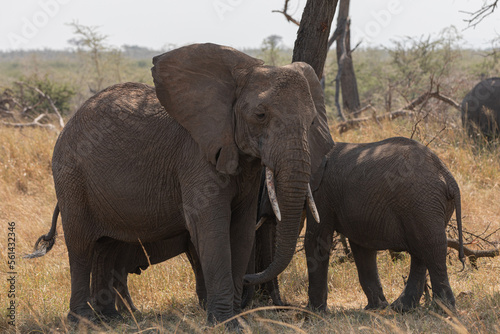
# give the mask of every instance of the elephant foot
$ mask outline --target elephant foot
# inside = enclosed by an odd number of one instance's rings
[[[434,310],[437,313],[445,315],[448,313],[446,311],[448,310],[455,314],[457,313],[454,300],[450,301],[449,300],[445,300],[439,297],[434,297],[431,306]]]
[[[243,289],[242,297],[241,308],[242,309],[246,308],[250,303],[253,298],[255,294],[255,290],[254,286],[244,286]]]
[[[246,321],[242,318],[237,318],[239,319],[234,319],[227,323],[225,325],[226,330],[229,332],[244,333],[244,328],[241,323],[242,322],[246,323]]]
[[[307,306],[307,308],[315,312],[327,312],[327,307],[326,303],[322,304],[318,306],[319,305],[314,305],[309,302]]]
[[[69,312],[67,318],[69,322],[74,323],[78,323],[83,319],[88,320],[94,322],[96,317],[94,311],[87,305],[82,307],[81,307]]]
[[[224,327],[227,332],[230,333],[234,333],[232,332],[238,333],[242,333],[244,332],[244,328],[241,323],[242,322],[246,323],[246,321],[242,318],[236,318],[231,320],[224,323]],[[208,326],[215,326],[225,321],[215,321],[212,317],[212,321],[208,320]]]
[[[105,310],[99,313],[99,317],[101,321],[106,322],[118,321],[122,321],[124,320],[123,316],[114,309],[113,310],[109,309],[110,310]]]
[[[389,303],[385,300],[380,300],[380,299],[376,302],[368,303],[368,305],[363,309],[368,310],[386,309],[389,305]]]
[[[121,299],[119,303],[116,303],[116,308],[117,306],[118,313],[127,313],[131,312],[134,313],[139,311],[137,307],[130,301],[127,301],[128,305],[128,308],[127,306]],[[129,310],[130,308],[130,312]]]
[[[368,299],[368,303],[365,307],[364,309],[367,310],[372,310],[383,309],[388,308],[389,304],[386,299],[382,292],[381,292],[377,294],[370,295]]]
[[[283,302],[281,298],[279,290],[275,289],[275,290],[271,292],[270,296],[273,302],[273,305],[276,306],[289,306],[289,305]]]
[[[395,311],[399,313],[405,313],[410,311],[414,309],[418,306],[419,303],[414,300],[410,300],[409,298],[402,298],[400,297],[395,301],[391,304],[391,308]]]
[[[130,305],[130,310],[126,307],[125,306],[121,307],[118,308],[118,313],[131,313],[129,312],[135,313],[139,311],[136,307],[132,305],[131,307]]]

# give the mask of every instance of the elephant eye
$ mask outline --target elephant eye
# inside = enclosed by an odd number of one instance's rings
[[[263,111],[259,111],[255,113],[256,118],[259,120],[264,120],[266,116],[266,113]]]

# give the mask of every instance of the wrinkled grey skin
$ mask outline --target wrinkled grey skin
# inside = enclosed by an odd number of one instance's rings
[[[495,77],[483,80],[476,85],[464,98],[461,105],[463,126],[465,127],[469,135],[476,135],[479,131],[487,138],[491,139],[500,136],[500,77]]]
[[[283,215],[277,234],[276,257],[264,272],[248,276],[244,280],[250,283],[270,280],[284,270],[292,258],[299,231],[301,214],[312,167],[320,164],[308,148],[315,143],[308,138],[309,128],[324,107],[320,84],[311,67],[301,62],[281,67],[262,66],[262,62],[232,49],[212,44],[196,44],[171,51],[154,58],[152,71],[156,90],[143,84],[129,83],[112,86],[93,96],[75,113],[59,136],[52,160],[55,185],[69,257],[71,276],[70,320],[76,320],[79,316],[92,319],[90,280],[94,251],[102,252],[98,243],[100,239],[109,238],[122,242],[146,244],[172,238],[187,232],[199,258],[204,275],[207,294],[207,318],[210,323],[223,321],[240,312],[243,279],[253,244],[260,174],[263,165],[271,169],[275,175],[277,196]],[[94,308],[106,315],[117,314],[113,299],[97,298]],[[109,287],[109,274],[95,275],[96,286]],[[105,262],[111,264],[116,262],[113,254],[108,254]]]
[[[185,252],[194,272],[196,280],[196,291],[199,298],[200,306],[205,307],[207,299],[205,285],[200,262],[194,246],[189,239],[189,234],[186,232],[170,239],[144,244],[137,244],[127,243],[105,238],[99,240],[96,244],[92,266],[92,272],[95,277],[101,277],[101,280],[93,280],[91,287],[91,299],[94,304],[107,304],[107,301],[115,299],[118,312],[134,312],[138,310],[132,300],[128,287],[128,275],[132,273],[139,275],[151,265],[160,263]],[[115,259],[114,265],[106,262],[111,259]],[[113,266],[113,271],[105,270]],[[107,285],[103,285],[103,281],[107,281]],[[102,277],[108,277],[108,280]]]
[[[378,274],[376,260],[377,251],[388,249],[408,252],[411,256],[411,266],[408,281],[402,293],[391,305],[397,311],[405,312],[417,306],[424,289],[426,271],[429,270],[434,298],[439,298],[454,310],[455,300],[449,283],[446,265],[447,243],[445,228],[454,211],[456,212],[461,249],[459,256],[463,263],[463,244],[461,232],[461,212],[459,187],[450,172],[437,156],[425,146],[406,138],[390,138],[379,142],[360,144],[336,143],[329,154],[321,183],[313,193],[322,223],[316,224],[308,209],[305,243],[309,280],[309,307],[324,311],[327,306],[327,283],[330,252],[334,230],[348,237],[358,271],[359,280],[368,300],[367,309],[385,308],[389,305],[384,295]],[[268,242],[270,235],[265,235],[256,239],[256,243]],[[282,300],[274,298],[280,292],[274,292],[273,301],[279,304]],[[262,213],[270,218],[273,214],[268,210]]]

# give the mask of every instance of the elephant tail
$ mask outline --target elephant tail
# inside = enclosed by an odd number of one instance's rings
[[[459,258],[462,264],[462,271],[465,267],[465,260],[463,240],[462,224],[461,203],[461,196],[459,187],[457,183],[453,177],[451,177],[450,192],[451,195],[454,200],[456,218],[459,242]]]
[[[55,207],[52,219],[52,223],[50,231],[46,234],[41,236],[36,242],[35,244],[33,253],[25,255],[24,258],[35,258],[43,256],[50,251],[55,243],[57,233],[56,228],[58,218],[60,211],[59,207],[57,202]]]

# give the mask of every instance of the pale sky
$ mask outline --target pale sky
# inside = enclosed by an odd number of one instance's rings
[[[0,50],[33,49],[66,49],[70,47],[68,40],[74,37],[72,30],[67,24],[76,21],[85,26],[98,26],[101,33],[108,36],[107,44],[117,47],[125,44],[160,49],[172,44],[178,46],[200,42],[211,42],[241,48],[257,48],[265,37],[274,34],[282,36],[285,46],[293,47],[297,29],[295,25],[286,21],[283,15],[271,12],[282,9],[284,0],[141,0],[0,0],[2,4],[0,14]],[[351,0],[352,35],[353,45],[362,39],[362,46],[391,46],[390,40],[408,36],[434,35],[446,27],[455,26],[464,38],[464,47],[488,48],[489,42],[500,34],[500,8],[475,28],[466,29],[468,15],[460,11],[472,12],[480,8],[484,0]],[[306,0],[291,0],[289,13],[299,20]]]

